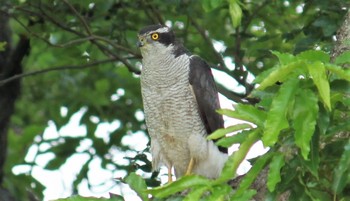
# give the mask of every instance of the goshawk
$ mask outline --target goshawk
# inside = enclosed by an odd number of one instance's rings
[[[206,140],[207,135],[224,126],[223,118],[215,111],[220,107],[217,91],[211,70],[207,63],[198,56],[192,54],[179,42],[175,38],[174,32],[169,27],[161,25],[152,25],[144,28],[139,32],[138,41],[142,56],[141,87],[146,124],[151,138],[151,149],[153,170],[158,169],[161,165],[165,165],[168,169],[168,181],[172,182],[171,171],[172,167],[174,167],[176,178],[180,177],[184,175],[193,173],[210,178],[218,178],[227,159],[227,149],[215,145],[213,141]]]

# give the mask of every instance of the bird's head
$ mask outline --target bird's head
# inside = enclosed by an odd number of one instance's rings
[[[155,51],[164,48],[168,47],[170,45],[174,44],[175,40],[175,36],[173,31],[168,27],[163,25],[151,25],[146,27],[145,27],[139,32],[138,37],[138,44],[137,42],[138,47],[140,47],[142,54],[143,54],[150,51]]]

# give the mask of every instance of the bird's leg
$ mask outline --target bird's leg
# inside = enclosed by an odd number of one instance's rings
[[[194,165],[194,159],[191,157],[188,167],[186,171],[185,175],[190,175],[192,172]]]
[[[168,183],[172,183],[172,166],[168,166]]]

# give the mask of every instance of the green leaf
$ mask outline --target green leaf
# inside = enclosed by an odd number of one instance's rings
[[[76,196],[72,196],[72,197],[62,199],[58,199],[54,201],[123,201],[124,199],[120,197],[103,198],[87,197]]]
[[[229,147],[233,145],[234,144],[238,143],[242,143],[247,137],[251,131],[252,130],[246,130],[239,133],[221,139],[216,142],[217,145],[225,147]]]
[[[232,187],[227,184],[222,184],[224,185],[218,185],[213,188],[210,195],[205,199],[208,201],[218,201],[223,200],[221,201],[227,200],[227,199],[232,191]]]
[[[259,126],[262,126],[264,121],[266,117],[266,112],[263,111],[258,109],[251,105],[242,104],[239,104],[235,105],[235,110],[225,109],[220,109],[216,111],[221,114],[226,116],[243,120],[253,123]]]
[[[244,194],[243,194],[240,196],[232,196],[230,200],[233,201],[248,201],[252,200],[253,196],[257,193],[257,191],[252,189],[249,189],[245,191]]]
[[[224,0],[214,0],[216,1],[210,0],[202,0],[202,6],[205,12],[209,12],[212,11],[217,8],[223,4]]]
[[[316,62],[329,63],[330,61],[330,55],[325,52],[317,50],[310,50],[302,52],[296,56],[299,59],[303,59],[309,61],[307,62],[313,61],[311,62]]]
[[[325,66],[327,70],[328,70],[338,76],[339,78],[344,79],[348,81],[350,81],[350,69],[343,69],[342,67],[332,64],[326,64]]]
[[[184,190],[192,187],[196,187],[207,186],[208,188],[212,185],[209,183],[212,183],[208,179],[198,175],[190,175],[188,176],[184,176],[177,180],[169,184],[167,184],[163,186],[147,190],[146,192],[147,192],[158,198],[164,198],[169,196],[173,194]]]
[[[268,178],[267,182],[267,186],[270,192],[272,192],[274,191],[276,186],[281,180],[281,169],[285,164],[285,162],[284,155],[280,153],[276,153],[273,157],[269,167]]]
[[[229,13],[231,17],[232,24],[234,28],[238,27],[241,23],[242,15],[242,10],[239,4],[239,0],[228,0],[229,4]]]
[[[5,51],[6,50],[7,42],[5,41],[0,41],[0,52]]]
[[[183,201],[195,201],[200,200],[201,196],[202,198],[203,193],[209,190],[211,188],[208,186],[202,186],[198,187],[194,189],[186,195],[186,196]]]
[[[101,93],[106,93],[108,90],[110,86],[110,85],[107,79],[101,79],[95,82],[95,89]]]
[[[297,62],[293,62],[286,65],[283,65],[279,68],[274,71],[261,82],[259,87],[256,89],[261,90],[263,90],[268,87],[274,85],[275,83],[280,81],[281,82],[285,81],[286,78],[291,78],[289,77],[293,76],[293,71],[297,70],[295,69],[300,69],[304,68],[305,64],[305,62],[303,61],[295,61]],[[300,75],[298,74],[294,76],[297,77],[295,76]]]
[[[42,125],[32,124],[34,125],[30,125],[23,129],[23,135],[20,140],[21,140],[21,143],[25,144],[29,144],[33,140],[35,136],[42,134],[44,131],[46,126]]]
[[[321,62],[317,61],[307,65],[309,72],[312,77],[313,81],[317,88],[320,96],[327,109],[331,110],[330,93],[330,88],[326,73],[325,67],[324,66]]]
[[[146,191],[147,190],[147,186],[144,179],[140,176],[133,172],[129,174],[124,180],[128,185],[129,183],[130,188],[134,190],[142,200],[146,201],[149,200],[148,197],[148,195]]]
[[[313,136],[311,141],[310,152],[309,157],[310,155],[310,160],[306,161],[303,161],[303,162],[307,168],[308,168],[315,178],[319,179],[319,166],[320,160],[319,151],[319,146],[320,140],[319,142],[320,135],[317,129],[316,132]]]
[[[240,183],[238,188],[237,188],[233,198],[237,198],[243,195],[248,190],[251,185],[255,180],[263,169],[268,160],[272,157],[272,154],[270,153],[266,153],[266,154],[258,158],[249,171],[244,177]]]
[[[224,137],[226,134],[237,131],[249,128],[252,128],[252,125],[244,123],[242,124],[238,124],[231,126],[230,126],[226,128],[222,128],[217,130],[207,137],[207,139],[211,139],[210,140],[214,139],[218,139]]]
[[[344,52],[340,55],[337,57],[336,58],[334,63],[338,65],[349,63],[350,63],[350,51],[346,51]]]
[[[293,119],[293,127],[295,131],[294,138],[295,136],[295,142],[297,146],[301,149],[302,156],[306,161],[308,159],[308,155],[310,151],[310,142],[315,130],[315,128],[318,112],[319,110],[317,102],[318,102],[318,99],[314,92],[308,89],[303,89],[305,90],[300,90],[295,99],[294,109],[292,117]]]
[[[332,186],[333,191],[337,193],[338,193],[342,192],[345,187],[350,181],[350,141],[349,139],[347,143],[344,147],[344,151],[341,156],[340,160],[337,167],[335,168],[334,173],[334,180]]]
[[[287,53],[281,53],[277,51],[271,51],[271,53],[278,57],[279,61],[281,65],[286,65],[294,61],[295,61],[295,56],[291,54]]]
[[[254,129],[252,130],[251,130],[248,136],[245,141],[241,144],[238,150],[231,155],[229,157],[225,165],[219,178],[217,178],[214,182],[214,184],[218,184],[226,182],[234,177],[236,173],[237,169],[246,156],[250,149],[253,144],[259,140],[259,137],[261,133],[261,129]]]
[[[295,92],[298,86],[299,80],[297,79],[291,79],[283,83],[276,96],[272,101],[271,107],[267,115],[267,118],[264,125],[264,131],[263,135],[262,140],[265,146],[270,146],[276,143],[279,135],[280,131],[289,127],[287,116],[288,109],[290,104],[294,97]]]

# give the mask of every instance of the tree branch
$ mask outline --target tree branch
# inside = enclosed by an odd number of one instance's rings
[[[28,72],[14,75],[5,79],[1,80],[0,81],[0,87],[8,83],[18,79],[30,76],[41,74],[54,71],[65,70],[74,70],[87,68],[96,66],[97,65],[112,62],[120,60],[116,58],[111,58],[113,59],[108,59],[92,62],[83,65],[75,66],[60,66],[48,68],[45,69]]]
[[[122,57],[111,50],[111,49],[104,45],[103,45],[97,41],[101,40],[109,44],[110,45],[115,48],[120,49],[132,54],[137,58],[141,58],[141,55],[131,50],[120,45],[116,45],[114,42],[99,36],[93,35],[93,33],[89,32],[92,35],[85,35],[85,34],[72,29],[68,27],[59,21],[52,17],[43,10],[41,6],[37,7],[41,13],[36,13],[23,8],[21,8],[22,11],[27,12],[48,20],[55,25],[60,28],[76,35],[83,38],[90,38],[91,36],[91,43],[96,45],[102,52],[112,58],[114,58],[120,61],[127,67],[129,71],[134,73],[136,74],[140,74],[140,70],[131,65],[127,60]],[[84,26],[88,26],[86,22],[82,22]],[[90,30],[89,26],[84,29]],[[75,11],[73,12],[78,12],[74,9]],[[84,21],[81,17],[80,19]],[[79,13],[75,13],[78,14],[79,16]]]
[[[343,23],[339,29],[338,30],[336,36],[337,40],[333,49],[332,54],[332,60],[333,62],[335,58],[343,53],[343,52],[348,51],[350,50],[350,10],[348,10],[346,15],[345,15]],[[347,67],[349,67],[348,65]]]
[[[63,0],[63,1],[73,12],[77,17],[85,29],[88,35],[91,35],[89,36],[93,35],[91,30],[88,24],[84,18],[84,17],[81,16],[79,12],[75,9],[75,7],[70,4],[67,0]]]
[[[211,48],[214,53],[216,58],[219,62],[220,66],[213,65],[212,67],[216,69],[224,72],[231,76],[240,84],[245,87],[247,92],[250,91],[248,90],[253,88],[253,86],[245,81],[247,80],[245,79],[241,79],[240,76],[233,73],[227,68],[222,56],[221,55],[221,54],[216,51],[212,42],[208,35],[206,34],[204,29],[202,29],[194,19],[190,16],[189,15],[189,19],[191,23],[196,29],[200,34],[202,37]],[[240,48],[240,44],[238,47]]]

